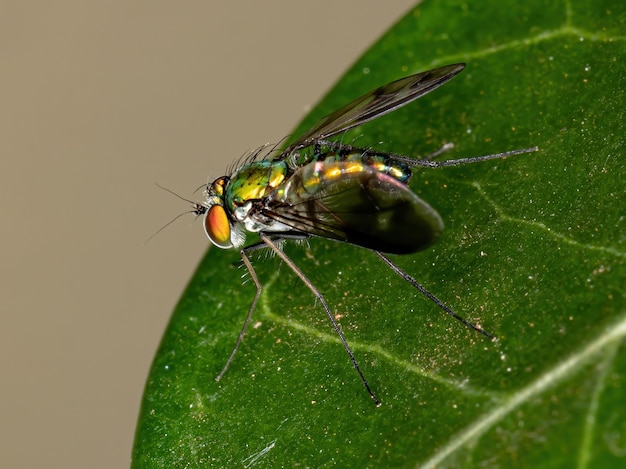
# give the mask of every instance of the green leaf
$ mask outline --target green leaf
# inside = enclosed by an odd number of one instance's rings
[[[467,62],[467,69],[452,81],[421,100],[351,132],[345,140],[408,155],[425,155],[449,141],[456,147],[441,158],[473,156],[539,145],[540,152],[466,166],[416,171],[410,187],[439,211],[447,226],[441,241],[425,252],[393,259],[460,315],[477,322],[499,338],[493,343],[453,320],[386,268],[374,254],[350,245],[313,238],[309,247],[288,244],[284,249],[326,297],[382,406],[374,407],[323,312],[306,287],[278,259],[260,255],[253,260],[264,289],[248,333],[229,370],[220,382],[214,381],[231,351],[255,291],[252,281],[242,286],[237,252],[212,249],[203,260],[172,317],[147,382],[133,453],[133,467],[413,467],[417,465],[444,467],[614,467],[626,464],[626,293],[626,173],[625,169],[626,3],[593,1],[500,3],[425,2],[407,15],[356,63],[299,128],[302,132],[321,117],[373,88],[404,76],[448,63]]]

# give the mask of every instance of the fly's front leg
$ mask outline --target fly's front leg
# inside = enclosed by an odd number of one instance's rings
[[[216,376],[215,380],[220,381],[232,362],[245,335],[245,333],[254,311],[262,290],[262,286],[250,261],[245,252],[258,249],[264,247],[259,244],[255,244],[240,250],[240,256],[250,275],[256,287],[256,292],[245,320],[233,350],[229,358],[220,373]]]
[[[356,358],[353,353],[322,294],[301,270],[297,266],[279,247],[270,237],[262,232],[259,235],[261,239],[268,247],[272,249],[279,258],[284,261],[287,265],[303,282],[310,290],[323,307],[335,331],[339,337],[346,351],[364,386],[377,407],[382,405],[371,389],[361,370]],[[255,302],[258,296],[258,294],[255,298]]]

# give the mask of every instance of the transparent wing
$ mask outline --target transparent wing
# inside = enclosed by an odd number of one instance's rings
[[[317,124],[286,149],[281,155],[287,155],[296,148],[307,146],[318,140],[324,140],[388,113],[422,96],[444,84],[465,68],[465,64],[460,63],[442,67],[403,78],[380,87],[368,93],[320,120]]]
[[[400,182],[367,166],[355,170],[354,165],[346,162],[323,163],[317,162],[306,165],[297,171],[284,186],[278,188],[271,194],[261,210],[261,215],[283,223],[291,228],[290,233],[294,231],[346,242],[386,253],[405,254],[425,249],[437,240],[443,228],[443,223],[437,212]]]

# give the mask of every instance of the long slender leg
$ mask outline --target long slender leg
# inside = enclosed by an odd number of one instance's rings
[[[342,144],[332,141],[318,141],[322,144],[334,149],[340,148],[347,152],[361,152],[373,156],[378,156],[387,157],[406,164],[410,166],[416,166],[434,168],[453,166],[475,163],[495,159],[500,159],[516,155],[538,151],[538,146],[524,149],[512,150],[504,152],[474,157],[470,157],[451,160],[437,161],[431,161],[436,157],[453,147],[453,144],[445,144],[440,149],[429,155],[420,159],[411,157],[404,155],[381,151],[370,148],[366,149]]]
[[[256,292],[241,330],[233,350],[225,365],[219,374],[215,378],[216,381],[220,381],[232,362],[244,337],[245,333],[254,311],[258,300],[262,291],[262,286],[250,261],[246,253],[247,248],[245,248],[240,250],[240,255],[243,262],[251,276],[252,279],[256,287]],[[249,247],[253,250],[258,249],[259,245],[253,245]]]
[[[459,316],[434,295],[427,290],[412,277],[405,272],[386,256],[380,252],[374,251],[393,271],[418,290],[445,312],[468,327],[487,337],[492,340],[495,340],[495,337],[476,325]]]
[[[271,238],[261,232],[259,233],[261,240],[269,246],[290,268],[303,282],[307,286],[323,307],[335,331],[339,337],[347,353],[363,384],[376,406],[381,406],[380,402],[371,389],[361,370],[357,361],[344,336],[333,315],[322,294],[306,276],[293,262],[274,242]]]
[[[423,159],[419,160],[400,155],[391,155],[394,159],[413,166],[418,166],[434,168],[453,166],[475,163],[495,159],[500,159],[520,154],[529,153],[537,151],[539,147],[534,147],[523,149],[506,151],[506,152],[499,153],[474,157],[470,157],[451,160],[437,161],[432,161],[429,159]]]
[[[245,320],[233,350],[230,356],[222,370],[216,377],[216,381],[220,381],[232,362],[245,335],[249,323],[263,288],[259,280],[255,270],[246,253],[268,248],[267,244],[263,242],[259,242],[248,246],[240,250],[240,256],[250,275],[257,289],[254,297]],[[303,239],[303,236],[293,236],[293,239]]]

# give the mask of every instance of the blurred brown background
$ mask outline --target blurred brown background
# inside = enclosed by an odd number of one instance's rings
[[[412,6],[414,1],[325,0],[313,2],[265,1],[214,2],[128,1],[91,2],[41,1],[3,2],[0,6],[0,49],[2,64],[0,95],[1,200],[2,208],[0,372],[0,468],[127,468],[142,391],[151,361],[174,305],[209,243],[191,216],[178,221],[145,245],[146,239],[189,205],[156,188],[155,181],[187,197],[207,179],[221,175],[228,163],[249,149],[285,136],[351,63],[382,33]]]

